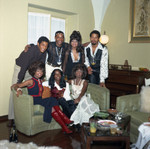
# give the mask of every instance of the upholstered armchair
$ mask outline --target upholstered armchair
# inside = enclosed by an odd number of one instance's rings
[[[144,122],[148,121],[148,117],[150,116],[150,113],[148,113],[140,112],[140,101],[141,95],[139,94],[130,94],[132,95],[128,95],[117,97],[116,109],[121,112],[123,112],[131,116],[130,129],[130,141],[133,143],[135,143],[137,140],[139,132],[138,131],[138,127]]]
[[[13,89],[14,103],[15,121],[16,126],[17,130],[18,130],[23,133],[30,136],[31,135],[33,135],[43,131],[54,129],[59,129],[60,127],[53,118],[50,124],[43,122],[43,113],[44,109],[42,106],[38,105],[33,105],[33,97],[29,95],[28,96],[27,88],[24,88],[23,90],[23,94],[18,97],[17,98],[16,93]],[[109,100],[110,95],[109,91],[107,88],[103,88],[97,85],[93,84],[89,84],[87,92],[91,94],[92,99],[100,106],[100,109],[105,110],[109,108],[110,102],[110,98]]]

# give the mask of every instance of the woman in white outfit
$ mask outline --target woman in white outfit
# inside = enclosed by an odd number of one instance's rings
[[[86,74],[87,76],[87,71],[85,65],[79,64],[75,66],[72,72],[72,75],[73,79],[71,80],[69,80],[69,82],[71,85],[71,95],[74,100],[74,103],[77,104],[77,108],[76,109],[71,116],[70,120],[74,121],[75,126],[76,125],[78,124],[82,125],[82,123],[84,123],[89,122],[89,118],[93,116],[94,113],[99,111],[100,110],[98,104],[94,103],[94,102],[90,97],[90,95],[87,95],[86,92],[88,86],[88,82],[85,80]]]

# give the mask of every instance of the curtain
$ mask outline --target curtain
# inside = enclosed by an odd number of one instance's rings
[[[55,41],[55,32],[57,31],[61,31],[65,33],[65,19],[55,18],[56,17],[51,17],[51,41]]]
[[[29,12],[28,15],[28,44],[32,43],[37,44],[38,39],[42,36],[46,36],[49,40],[50,34],[50,14],[45,14],[37,13]]]
[[[110,2],[110,0],[91,0],[92,2],[94,14],[95,22],[95,29],[99,31],[101,31],[101,26],[105,13]]]

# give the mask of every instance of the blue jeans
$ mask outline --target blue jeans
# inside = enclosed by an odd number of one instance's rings
[[[100,83],[100,79],[99,74],[98,72],[94,72],[90,75],[88,75],[89,81],[89,83],[98,84]]]

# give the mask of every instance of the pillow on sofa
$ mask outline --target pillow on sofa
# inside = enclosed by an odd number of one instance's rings
[[[141,105],[140,110],[141,112],[150,113],[150,87],[148,86],[143,86],[141,90],[141,94],[140,92],[141,96]]]
[[[43,88],[42,99],[46,98],[51,97],[51,95],[50,88],[46,86],[43,86]]]

